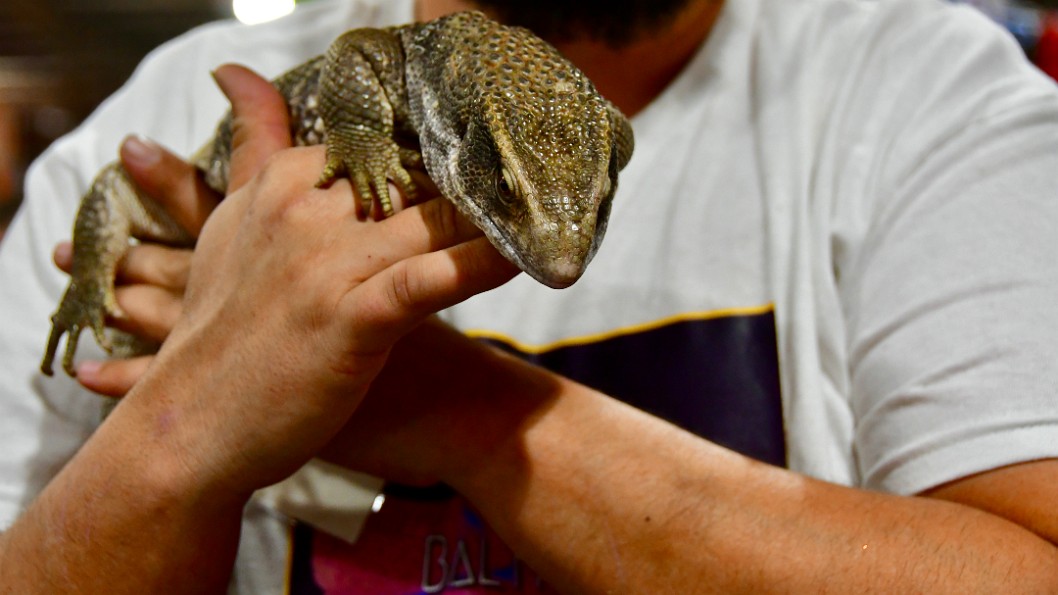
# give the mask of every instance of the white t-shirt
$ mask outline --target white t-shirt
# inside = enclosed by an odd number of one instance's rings
[[[1058,456],[1058,113],[1057,87],[1029,66],[1010,37],[972,10],[928,0],[728,0],[712,35],[694,59],[662,95],[633,119],[636,151],[621,177],[606,240],[584,277],[569,290],[550,290],[524,276],[444,313],[451,322],[743,452],[822,479],[905,495],[1006,464]],[[50,264],[50,247],[69,236],[76,204],[97,169],[114,158],[122,136],[138,132],[188,155],[210,135],[226,104],[207,73],[223,62],[242,62],[271,77],[317,53],[347,27],[405,22],[412,18],[411,1],[351,0],[312,2],[287,19],[251,28],[228,23],[206,26],[152,53],[127,85],[78,130],[52,147],[28,173],[25,203],[0,247],[0,526],[7,526],[93,431],[101,404],[64,377],[43,378],[37,370],[48,332],[48,321],[67,279]],[[250,505],[234,587],[243,592],[279,592],[289,538],[284,520],[259,504]],[[81,358],[99,353],[87,337],[81,344]]]

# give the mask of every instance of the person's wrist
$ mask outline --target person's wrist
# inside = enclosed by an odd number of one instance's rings
[[[164,499],[204,502],[219,509],[227,507],[241,508],[256,488],[252,478],[230,464],[231,456],[224,456],[222,443],[215,439],[210,428],[197,423],[182,405],[189,402],[181,397],[181,391],[195,390],[194,385],[171,378],[160,366],[153,366],[114,410],[101,430],[106,430],[118,436],[110,439],[121,441],[126,447],[136,450],[133,458],[137,468],[152,491]]]
[[[549,408],[559,389],[558,381],[548,372],[488,346],[475,344],[473,348],[479,350],[480,373],[475,381],[478,385],[473,392],[476,402],[463,404],[461,409],[472,413],[461,418],[461,423],[452,424],[449,441],[452,446],[448,451],[454,455],[446,458],[446,464],[441,474],[444,481],[462,493],[466,494],[494,482],[514,477],[521,466],[528,464],[524,450],[525,434]]]

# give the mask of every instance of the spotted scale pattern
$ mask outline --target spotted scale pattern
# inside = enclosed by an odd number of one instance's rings
[[[389,214],[387,182],[395,183],[410,198],[416,193],[407,169],[424,166],[445,196],[479,227],[502,254],[540,282],[556,288],[575,283],[595,253],[604,234],[618,173],[632,156],[632,128],[618,110],[598,94],[590,81],[555,49],[525,29],[502,26],[473,11],[427,22],[383,29],[357,29],[342,35],[326,53],[290,70],[274,82],[289,104],[293,139],[299,145],[326,144],[328,161],[319,183],[324,184],[343,174],[349,177],[364,204],[363,214],[374,200]],[[148,197],[140,196],[118,163],[107,166],[82,202],[75,226],[74,275],[55,315],[41,370],[49,374],[61,336],[68,334],[63,368],[73,376],[73,358],[80,329],[92,327],[105,347],[100,321],[114,312],[113,267],[132,239],[140,236],[187,246],[189,237],[169,224]],[[231,148],[231,115],[221,121],[213,138],[191,158],[211,187],[223,193],[227,186]]]

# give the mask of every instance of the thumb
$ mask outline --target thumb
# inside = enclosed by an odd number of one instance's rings
[[[212,74],[221,90],[232,104],[232,146],[228,193],[235,191],[256,175],[270,156],[280,150],[292,146],[288,109],[285,99],[271,83],[249,69],[239,65],[227,64],[219,67]]]

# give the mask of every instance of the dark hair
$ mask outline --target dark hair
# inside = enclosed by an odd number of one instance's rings
[[[619,47],[633,41],[643,33],[668,24],[692,0],[474,0],[475,4],[493,13],[498,19],[506,24],[526,27],[538,35],[551,41],[566,41],[574,38],[585,37],[602,41],[614,47]]]

